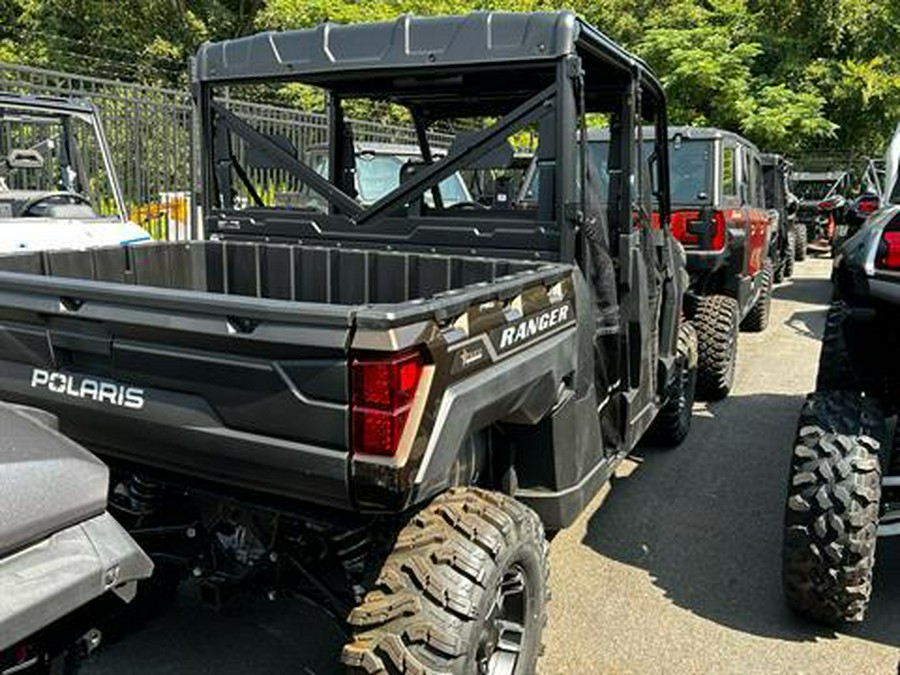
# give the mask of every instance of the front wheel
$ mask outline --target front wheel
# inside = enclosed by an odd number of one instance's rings
[[[349,617],[354,639],[343,650],[342,659],[350,673],[378,674],[529,675],[534,672],[546,617],[548,564],[548,548],[541,523],[536,514],[522,504],[502,494],[474,488],[456,488],[440,496],[414,516],[400,532],[373,588]]]

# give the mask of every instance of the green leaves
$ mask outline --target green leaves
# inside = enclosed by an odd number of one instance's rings
[[[70,70],[183,87],[186,81],[186,61],[203,41],[239,36],[260,30],[308,27],[324,21],[357,22],[389,20],[404,12],[425,15],[466,13],[475,10],[535,11],[569,7],[649,62],[665,84],[673,123],[716,125],[743,133],[764,148],[796,153],[813,147],[859,154],[881,154],[884,142],[900,119],[900,2],[895,0],[0,0],[0,58]],[[322,95],[299,85],[280,92],[286,102],[308,109],[322,109]],[[386,108],[391,119],[397,112]]]

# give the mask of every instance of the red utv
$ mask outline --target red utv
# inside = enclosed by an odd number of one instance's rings
[[[699,342],[698,393],[710,400],[725,398],[732,386],[735,367],[738,330],[761,331],[767,327],[773,280],[773,266],[769,254],[771,232],[770,217],[765,205],[763,171],[760,152],[746,139],[724,130],[705,128],[669,127],[670,182],[672,213],[671,229],[686,251],[690,285],[685,306],[696,327]],[[610,177],[608,172],[609,132],[606,128],[588,130],[591,158],[599,171],[601,195],[606,190]],[[533,164],[518,201],[525,208],[537,193],[536,168]],[[645,127],[646,156],[653,162],[654,129]]]

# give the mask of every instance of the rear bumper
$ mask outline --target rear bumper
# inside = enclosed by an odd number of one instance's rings
[[[8,648],[82,606],[110,591],[114,592],[125,600],[130,600],[134,594],[136,581],[150,576],[153,566],[149,558],[108,512],[61,531],[40,542],[0,560],[0,650]]]

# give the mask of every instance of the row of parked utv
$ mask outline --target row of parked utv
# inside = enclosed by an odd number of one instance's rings
[[[787,162],[724,130],[668,127],[663,89],[646,65],[569,12],[520,14],[488,13],[270,33],[202,46],[191,75],[200,142],[202,239],[18,252],[0,256],[0,538],[0,673],[67,672],[127,616],[172,595],[188,578],[216,605],[258,593],[310,597],[344,620],[348,638],[341,659],[351,673],[534,673],[548,602],[547,536],[571,524],[639,441],[677,446],[689,433],[695,393],[709,400],[725,398],[733,386],[739,330],[763,331],[768,323],[773,284],[791,275],[799,249]],[[842,393],[811,398],[796,457],[789,511],[790,592],[793,604],[825,619],[854,616],[810,608],[846,580],[834,607],[858,606],[878,514],[879,461],[890,467],[883,421],[893,391],[869,341],[876,312],[855,305],[849,289],[884,289],[900,259],[899,218],[879,212],[883,230],[847,241],[846,292],[829,319],[829,355],[851,345],[873,363],[871,372],[834,357],[827,386]],[[329,141],[313,161],[284,139],[257,128],[218,97],[222,90],[289,80],[319,87],[329,96]],[[417,150],[362,150],[343,106],[355,98],[404,106],[416,129]],[[89,207],[73,164],[52,194],[8,189],[23,219]],[[516,198],[474,199],[459,176],[515,169],[524,171]],[[429,130],[484,122],[446,148],[431,148]],[[540,139],[533,160],[524,163],[509,139],[526,130]],[[34,152],[7,160],[7,182],[44,160]],[[585,128],[594,113],[610,120],[603,131]],[[21,112],[34,101],[21,97],[3,102]]]

